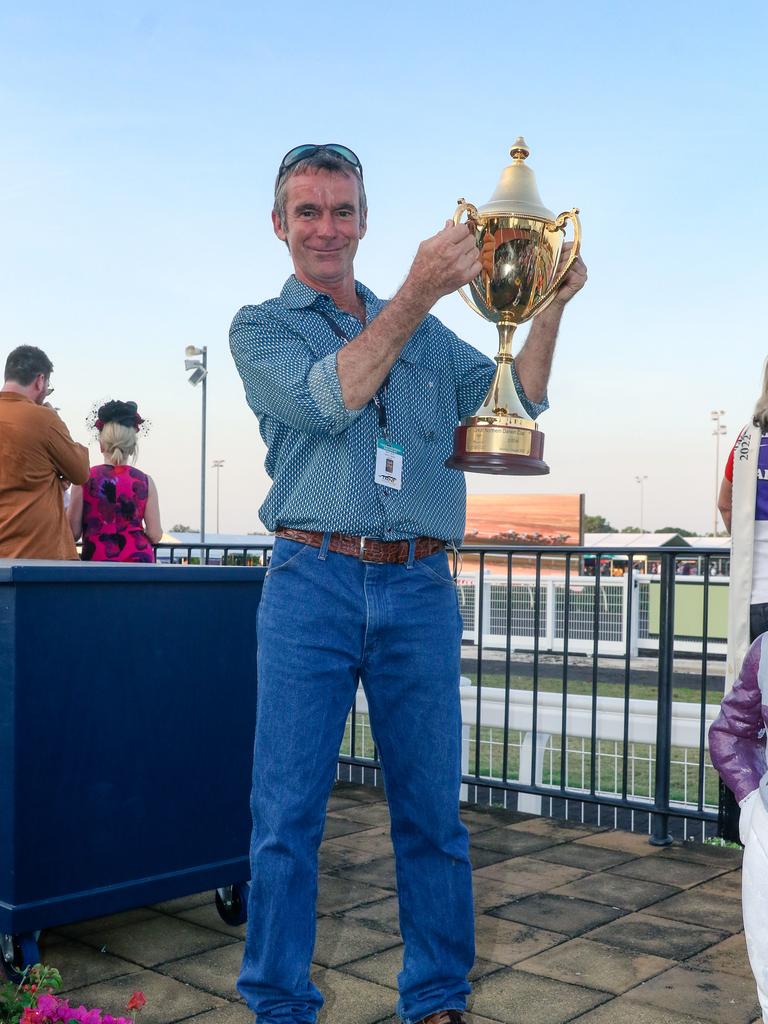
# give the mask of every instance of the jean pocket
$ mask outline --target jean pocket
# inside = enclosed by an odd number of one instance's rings
[[[455,587],[455,580],[451,572],[448,557],[446,551],[440,551],[432,555],[414,561],[413,565],[415,570],[419,571],[432,580],[444,585]]]
[[[269,577],[293,564],[306,550],[316,550],[310,545],[299,542],[281,538],[277,538],[274,544],[272,556],[265,576]]]

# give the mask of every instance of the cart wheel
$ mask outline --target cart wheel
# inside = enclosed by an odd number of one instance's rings
[[[40,962],[40,952],[38,942],[39,932],[33,933],[9,934],[5,933],[0,934],[0,951],[4,968],[9,980],[18,983],[21,979],[25,969]]]
[[[215,903],[217,911],[224,922],[232,927],[245,923],[247,916],[247,909],[249,886],[249,882],[239,882],[232,885],[217,889],[215,895]]]

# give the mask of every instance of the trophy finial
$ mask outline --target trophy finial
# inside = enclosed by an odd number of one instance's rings
[[[530,155],[530,150],[522,136],[518,136],[510,150],[510,155],[514,160],[522,162],[524,160]]]

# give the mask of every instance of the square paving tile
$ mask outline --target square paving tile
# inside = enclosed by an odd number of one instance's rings
[[[533,835],[513,828],[497,828],[475,834],[472,838],[472,846],[502,853],[509,857],[524,855],[549,848],[559,842],[550,835],[544,836]]]
[[[569,842],[605,831],[597,826],[589,826],[579,822],[541,817],[505,826],[511,830],[519,830],[531,835],[538,835],[551,838],[557,842]]]
[[[474,881],[489,881],[496,886],[500,886],[513,895],[526,895],[555,888],[581,878],[587,873],[584,869],[550,863],[535,857],[521,857],[506,860],[475,871]]]
[[[121,927],[90,932],[80,937],[81,941],[98,948],[102,948],[114,955],[148,967],[233,943],[235,939],[216,931],[176,918],[164,915],[156,915],[153,919],[140,921]]]
[[[73,989],[118,977],[138,973],[143,969],[135,964],[96,950],[75,940],[66,939],[53,946],[49,952],[41,953],[44,962],[59,970],[63,979],[62,994]]]
[[[676,960],[686,959],[717,943],[726,937],[726,933],[675,920],[654,916],[650,911],[628,915],[590,931],[584,937],[601,941],[633,951],[661,956]]]
[[[336,872],[342,868],[368,862],[373,858],[368,850],[356,850],[350,847],[334,846],[328,843],[322,843],[318,855],[318,869],[321,874]]]
[[[226,924],[221,917],[213,904],[208,903],[182,912],[176,915],[179,919],[184,920],[238,939],[245,939],[246,925],[232,926]]]
[[[536,976],[510,968],[492,974],[476,983],[470,1002],[472,1012],[510,1024],[564,1024],[611,997],[605,993]]]
[[[325,875],[321,875],[319,879],[319,885],[317,907],[318,913],[325,914],[340,912],[361,904],[369,903],[386,898],[390,894],[387,890],[373,886],[361,881],[352,881],[348,878]]]
[[[730,933],[742,931],[743,925],[740,901],[734,899],[724,898],[722,894],[703,891],[702,885],[675,895],[661,902],[654,904],[650,912],[654,915],[709,927],[715,924],[719,930]]]
[[[627,861],[609,869],[609,873],[670,885],[682,889],[689,888],[712,879],[723,872],[723,866],[677,859],[663,859],[659,857],[643,857]]]
[[[227,1003],[212,1010],[207,1011],[194,1017],[194,1024],[254,1024],[254,1014],[242,1001],[235,1003]]]
[[[585,873],[603,870],[636,859],[633,854],[587,846],[573,842],[568,842],[542,851],[535,854],[535,858],[546,862],[566,865],[583,869]]]
[[[57,926],[52,932],[57,935],[78,938],[94,933],[103,932],[142,921],[161,920],[163,915],[150,908],[138,908],[111,915],[102,916],[81,921],[70,924]],[[191,905],[200,905],[196,903]]]
[[[750,992],[743,978],[732,974],[694,970],[683,967],[676,967],[634,990],[631,995],[632,1000],[670,1011],[685,1013],[695,1007],[695,1013],[705,1021],[711,1021],[717,1024],[751,1024],[760,1012],[755,991]]]
[[[604,904],[628,911],[635,911],[673,895],[678,891],[674,887],[602,872],[583,878],[554,890],[557,895],[571,896]]]
[[[486,916],[499,917],[568,935],[573,937],[623,915],[622,911],[614,907],[566,896],[547,893],[541,893],[526,897],[502,907],[496,909]]]
[[[396,890],[397,886],[394,856],[371,860],[366,863],[341,868],[336,874],[341,879],[364,883],[370,886],[376,887],[380,890]],[[382,897],[390,894],[386,892],[381,892]]]
[[[471,844],[469,853],[473,871],[508,860],[510,854],[496,850],[485,849]]]
[[[389,826],[390,822],[389,808],[386,802],[370,803],[350,802],[346,807],[329,812],[329,816],[342,818],[363,823],[372,826],[384,825]]]
[[[338,797],[344,799],[351,799],[359,802],[370,803],[374,803],[386,801],[386,795],[383,788],[379,787],[339,781],[334,784],[331,797]]]
[[[545,929],[488,915],[478,915],[475,920],[475,935],[477,955],[487,961],[507,965],[512,965],[566,940],[566,935]]]
[[[377,826],[360,832],[350,833],[327,840],[323,843],[323,848],[334,849],[339,847],[344,848],[350,848],[355,851],[367,851],[372,858],[388,856],[393,856],[393,849],[388,828]]]
[[[698,954],[686,962],[686,966],[696,969],[718,971],[735,974],[752,980],[752,971],[749,963],[744,932],[732,936]]]
[[[218,997],[153,971],[145,971],[83,987],[68,994],[69,1004],[101,1008],[103,1012],[115,1016],[121,1016],[125,1011],[127,1002],[134,991],[142,991],[148,1001],[141,1013],[141,1024],[170,1024],[213,1008],[226,1006],[225,1001]]]
[[[658,853],[661,848],[652,846],[647,835],[640,833],[625,832],[620,830],[609,830],[575,841],[590,846],[630,853],[636,857],[654,855]]]
[[[335,967],[373,954],[400,944],[397,936],[350,920],[326,917],[318,919],[316,943],[313,958],[315,963],[325,967]]]
[[[703,1018],[675,1012],[658,1007],[645,1006],[633,1001],[630,995],[617,998],[578,1018],[577,1024],[709,1024]]]
[[[399,936],[400,934],[398,900],[396,896],[391,896],[386,899],[352,908],[344,913],[344,917],[356,921],[372,925]]]
[[[209,890],[200,893],[165,901],[153,905],[152,909],[172,914],[192,909],[207,904],[214,904],[214,893]]]
[[[326,816],[323,835],[323,839],[328,840],[341,836],[354,834],[367,830],[371,826],[364,822],[352,820],[348,818],[330,814]]]
[[[721,866],[726,870],[732,870],[741,867],[743,851],[739,849],[728,848],[695,842],[685,841],[687,842],[677,842],[669,846],[659,849],[658,856],[664,859],[680,859]]]
[[[722,874],[700,885],[697,890],[702,894],[713,895],[738,902],[741,902],[742,884],[742,873],[740,869]]]
[[[325,999],[325,1004],[318,1016],[318,1024],[372,1024],[379,1021],[392,1010],[397,996],[391,989],[333,970],[316,970],[312,976],[315,983],[320,989]]]
[[[239,975],[244,951],[244,942],[238,942],[233,944],[166,964],[158,968],[163,974],[205,991],[229,1000],[239,999],[236,987],[236,982]]]
[[[674,966],[674,961],[653,955],[630,953],[625,949],[583,938],[575,938],[518,964],[517,969],[561,981],[618,994],[622,993]]]
[[[348,973],[396,990],[398,973],[402,970],[403,962],[403,946],[397,946],[352,963],[347,964],[341,969],[344,973]],[[502,969],[502,965],[477,958],[469,977],[470,981],[474,981],[495,971]]]

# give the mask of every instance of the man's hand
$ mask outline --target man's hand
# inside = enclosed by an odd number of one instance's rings
[[[416,290],[425,297],[428,309],[440,298],[467,284],[481,272],[482,267],[473,232],[466,224],[454,225],[452,221],[447,221],[443,229],[421,243],[418,249],[404,286]]]
[[[573,296],[584,287],[587,280],[587,267],[579,255],[570,268],[558,290],[553,303],[564,307]],[[563,246],[558,267],[558,273],[567,261],[573,246],[573,242],[567,242]]]

